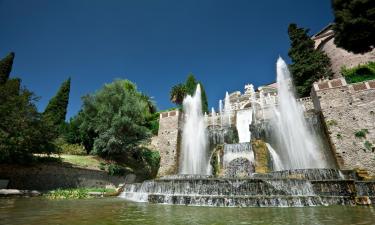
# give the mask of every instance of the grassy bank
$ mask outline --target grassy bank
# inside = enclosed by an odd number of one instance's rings
[[[104,196],[111,196],[116,194],[116,190],[115,189],[105,188],[79,188],[75,189],[58,189],[51,191],[50,191],[46,194],[44,196],[49,199],[83,199],[92,198],[99,195]]]

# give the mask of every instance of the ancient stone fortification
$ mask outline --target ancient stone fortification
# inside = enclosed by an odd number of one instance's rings
[[[365,54],[354,54],[347,51],[341,48],[338,48],[334,43],[334,33],[332,29],[332,25],[330,24],[321,31],[313,36],[312,38],[315,42],[315,47],[325,52],[331,60],[332,65],[332,69],[334,73],[335,78],[341,77],[340,71],[343,66],[350,68],[358,65],[366,63],[370,61],[375,61],[375,49]]]
[[[158,135],[156,139],[157,140],[153,140],[154,144],[159,150],[161,159],[160,163],[160,167],[158,172],[158,176],[162,176],[170,174],[174,174],[178,172],[178,164],[179,160],[178,149],[179,149],[181,114],[179,110],[173,110],[175,111],[164,112],[160,114]]]
[[[315,83],[312,92],[312,96],[315,108],[323,116],[325,125],[328,132],[330,141],[340,169],[349,169],[360,168],[367,169],[371,174],[375,174],[375,107],[375,81],[371,81],[353,84],[347,84],[344,78],[325,81],[319,83]]]

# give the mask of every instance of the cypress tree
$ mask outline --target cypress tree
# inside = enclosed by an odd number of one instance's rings
[[[312,84],[319,79],[324,77],[328,78],[332,77],[333,73],[331,69],[331,65],[329,57],[321,51],[314,48],[314,42],[308,35],[308,29],[298,28],[296,24],[290,24],[288,28],[288,32],[291,42],[291,46],[289,50],[288,54],[292,60],[292,64],[290,66],[290,70],[292,74],[292,78],[295,85],[298,97],[305,97],[309,95],[311,90]]]
[[[15,54],[12,52],[11,51],[6,57],[1,60],[0,61],[0,84],[5,84],[5,82],[9,79],[10,73],[12,69],[13,62]]]
[[[334,24],[333,28],[335,32],[335,37],[334,41],[336,45],[354,53],[364,53],[370,51],[374,48],[375,44],[375,0],[332,0],[332,6],[334,14]]]
[[[208,102],[204,86],[203,85],[200,81],[199,83],[201,87],[201,95],[202,107],[202,111],[208,113]]]
[[[70,87],[71,79],[69,78],[64,82],[63,82],[59,89],[57,93],[49,102],[44,112],[43,113],[43,120],[56,128],[56,130],[60,128],[60,126],[64,124],[67,111],[67,108],[69,100]]]
[[[201,96],[202,108],[202,112],[208,112],[208,102],[206,94],[204,87],[202,83],[197,81],[193,74],[190,73],[187,78],[186,82],[185,83],[186,93],[190,95],[194,95],[197,85],[200,84],[201,90]]]
[[[187,94],[193,96],[196,90],[197,85],[198,83],[196,79],[193,74],[190,73],[187,78],[185,83],[186,91]]]

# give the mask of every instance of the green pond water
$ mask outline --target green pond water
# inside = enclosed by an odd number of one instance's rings
[[[136,224],[140,225],[155,224],[159,225],[198,224],[248,224],[265,225],[274,224],[278,225],[289,224],[300,224],[313,225],[327,224],[332,225],[359,224],[363,225],[368,224],[375,225],[375,208],[371,207],[342,207],[338,206],[322,207],[290,208],[226,208],[204,207],[161,205],[128,202],[118,198],[91,199],[85,200],[49,200],[41,198],[13,198],[11,199],[0,199],[0,225],[6,225],[19,224],[26,225],[65,224],[70,225],[83,224],[102,225],[120,224],[129,225]]]

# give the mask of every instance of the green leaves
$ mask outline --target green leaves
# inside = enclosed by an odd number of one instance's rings
[[[335,24],[334,24],[333,28],[335,32],[335,37],[334,41],[336,45],[354,53],[363,53],[371,51],[375,45],[375,2],[372,0],[332,0],[332,6],[335,18],[334,20]]]
[[[13,62],[15,54],[12,52],[8,54],[4,59],[0,60],[0,85],[3,84],[9,79],[10,73],[12,69]]]
[[[204,87],[202,83],[197,81],[193,74],[189,74],[184,84],[182,83],[176,85],[171,88],[170,95],[170,100],[177,105],[181,106],[185,97],[188,95],[194,95],[197,85],[200,84],[201,88],[201,89],[202,111],[208,113],[208,102],[206,94]]]
[[[81,115],[82,121],[80,129],[88,131],[94,131],[98,136],[94,137],[93,146],[93,153],[106,157],[117,156],[121,154],[129,154],[141,143],[149,138],[151,134],[150,130],[146,127],[147,123],[147,119],[151,116],[151,110],[149,98],[137,90],[136,86],[131,82],[127,80],[118,80],[106,85],[96,93],[83,97],[83,106]]]
[[[70,83],[71,81],[69,77],[65,82],[63,82],[59,89],[57,93],[49,102],[44,112],[43,113],[43,121],[52,128],[55,132],[56,139],[57,137],[61,131],[62,127],[65,123],[65,119],[67,111],[68,101],[69,103]]]
[[[291,58],[293,63],[290,66],[290,68],[294,84],[295,84],[298,97],[304,97],[309,95],[311,90],[312,84],[319,79],[325,77],[330,78],[333,74],[330,67],[330,61],[327,55],[325,55],[322,51],[314,49],[314,42],[308,35],[308,29],[298,28],[296,24],[290,24],[288,28],[288,32],[291,42],[291,46],[289,50],[288,54]]]

